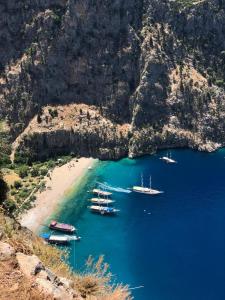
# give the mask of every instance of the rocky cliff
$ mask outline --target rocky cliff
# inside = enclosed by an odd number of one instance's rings
[[[43,241],[13,219],[3,214],[1,209],[0,214],[0,284],[1,300],[65,300],[73,300],[71,299],[81,300],[85,299],[90,300],[131,300],[130,293],[127,287],[119,285],[117,286],[110,286],[111,277],[104,262],[102,257],[95,263],[91,257],[88,261],[89,266],[83,274],[73,273],[65,263],[67,256],[66,252],[57,248],[43,243]]]
[[[14,139],[21,133],[15,145],[21,152],[31,153],[32,158],[37,158],[40,154],[45,157],[55,153],[73,152],[77,154],[97,156],[103,158],[118,158],[126,155],[135,156],[151,152],[159,148],[172,147],[190,147],[210,151],[224,145],[225,129],[225,72],[225,0],[194,1],[190,0],[129,0],[125,1],[79,0],[25,0],[23,1],[0,1],[0,28],[0,115],[8,119]],[[47,106],[58,111],[83,104],[87,115],[80,117],[67,117],[57,113],[48,120],[48,128],[46,128]],[[99,116],[89,118],[93,111]],[[70,128],[67,123],[69,118]]]

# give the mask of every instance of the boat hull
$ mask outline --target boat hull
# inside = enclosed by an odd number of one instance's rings
[[[93,213],[103,215],[114,215],[117,213],[115,211],[111,212],[102,211],[92,210],[90,211]]]
[[[158,191],[154,190],[150,191],[144,191],[133,189],[132,190],[133,192],[149,195],[153,195],[151,196],[155,195],[159,195],[163,193],[163,191]]]
[[[97,189],[93,189],[95,190],[92,190],[92,193],[95,195],[106,197],[111,197],[112,193],[103,191]]]
[[[166,157],[163,157],[159,159],[161,159],[161,160],[169,164],[174,164],[178,162],[174,160]]]
[[[89,201],[92,203],[96,205],[100,205],[104,206],[111,205],[116,201],[110,200],[101,199],[95,198],[93,198]]]
[[[69,240],[65,241],[57,241],[49,239],[49,240],[46,241],[50,244],[61,245],[67,245],[69,242]]]
[[[49,228],[56,231],[67,233],[73,234],[76,230],[75,228],[71,229],[66,229],[60,228],[53,226],[50,225]]]
[[[102,206],[98,206],[94,205],[96,206],[91,206],[89,207],[91,211],[91,212],[96,213],[102,215],[115,215],[119,210],[112,208],[107,208]]]

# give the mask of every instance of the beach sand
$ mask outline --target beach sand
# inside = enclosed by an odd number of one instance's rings
[[[88,167],[92,166],[96,160],[89,158],[80,158],[77,162],[76,159],[72,160],[68,163],[60,167],[56,167],[51,173],[50,178],[46,176],[46,190],[37,193],[36,196],[37,197],[34,203],[34,207],[22,214],[19,220],[22,226],[25,226],[35,233],[37,233],[41,225],[45,223],[49,216],[55,212],[62,201],[65,194],[76,182],[80,178],[85,175],[86,171],[88,171]]]

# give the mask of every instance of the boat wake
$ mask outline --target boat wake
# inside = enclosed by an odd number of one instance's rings
[[[104,183],[98,182],[97,183],[99,186],[99,188],[108,190],[122,193],[131,193],[132,191],[128,189],[126,189],[119,187],[112,186],[105,182]]]

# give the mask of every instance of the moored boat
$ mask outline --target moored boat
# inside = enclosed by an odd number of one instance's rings
[[[93,194],[95,194],[99,196],[102,196],[109,197],[113,194],[110,192],[105,191],[98,189],[94,189],[92,190]]]
[[[95,205],[93,205],[89,207],[92,212],[98,213],[102,215],[112,215],[117,213],[118,211],[119,213],[119,210],[112,207],[108,207]]]
[[[167,163],[172,164],[177,163],[177,161],[173,159],[172,160],[171,154],[171,152],[169,157],[169,154],[167,154],[167,156],[160,157],[160,160],[162,160],[166,162]]]
[[[134,192],[146,194],[151,195],[158,195],[163,193],[164,192],[156,189],[152,189],[151,184],[151,176],[150,179],[150,187],[144,187],[143,182],[143,176],[141,176],[141,186],[133,186],[132,189]]]
[[[101,205],[110,205],[116,201],[114,201],[110,199],[98,198],[93,198],[89,200],[94,204]]]
[[[68,233],[74,233],[76,230],[77,229],[73,226],[68,224],[62,223],[60,223],[54,220],[53,219],[49,225],[49,228],[55,230]]]
[[[155,189],[145,187],[137,186],[133,186],[132,190],[135,192],[146,194],[151,195],[156,195],[164,193],[162,192],[164,191],[160,191]]]
[[[48,243],[53,244],[59,244],[63,245],[68,244],[70,240],[68,236],[62,235],[52,235],[49,233],[44,233],[39,236],[48,242]]]

